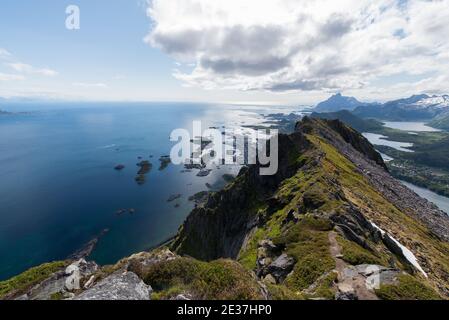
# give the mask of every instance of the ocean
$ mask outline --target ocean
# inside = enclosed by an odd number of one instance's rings
[[[173,143],[168,139],[172,130],[178,128],[191,129],[193,120],[202,120],[204,130],[211,126],[222,126],[233,127],[262,124],[265,120],[262,114],[291,112],[295,108],[285,107],[236,106],[186,103],[92,103],[38,104],[24,103],[0,107],[11,112],[28,111],[0,116],[0,280],[13,276],[31,267],[46,262],[64,259],[101,233],[105,228],[109,230],[99,241],[90,258],[100,264],[111,264],[133,253],[148,249],[174,235],[194,205],[188,198],[198,192],[208,190],[207,184],[218,188],[224,185],[223,174],[238,174],[239,166],[222,166],[214,169],[208,177],[196,177],[196,171],[182,173],[183,166],[169,165],[165,170],[159,170],[159,157],[169,154]],[[151,161],[153,167],[142,186],[134,181],[139,168],[136,164],[143,160]],[[168,202],[170,196],[180,194],[181,198]],[[119,163],[126,167],[121,171],[113,170]],[[116,213],[124,208],[122,214]]]

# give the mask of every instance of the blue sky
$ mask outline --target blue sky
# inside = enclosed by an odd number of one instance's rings
[[[340,91],[367,100],[385,100],[420,92],[447,93],[449,62],[447,38],[449,13],[449,1],[399,0],[342,0],[338,2],[327,0],[310,1],[276,0],[154,0],[150,2],[142,0],[15,0],[0,3],[0,97],[18,97],[75,100],[198,101],[299,104],[316,102],[330,94]],[[76,5],[80,8],[81,30],[67,30],[65,26],[67,5]]]
[[[122,0],[106,1],[99,0],[69,1],[40,0],[36,1],[18,1],[2,1],[0,13],[0,47],[10,52],[13,60],[28,64],[38,68],[49,68],[58,72],[57,76],[49,77],[34,76],[27,80],[9,84],[10,88],[22,88],[26,96],[28,87],[32,95],[34,87],[37,91],[55,91],[57,97],[59,92],[73,91],[78,92],[81,97],[102,99],[109,95],[119,99],[133,99],[133,93],[139,100],[153,97],[162,98],[180,86],[179,82],[170,75],[174,59],[144,43],[143,39],[150,27],[150,22],[145,13],[145,7],[137,1]],[[80,7],[81,26],[80,30],[66,30],[65,25],[65,9],[70,4],[76,4]],[[1,65],[0,72],[7,73],[11,71],[7,66]],[[94,85],[105,84],[107,89]],[[120,93],[115,95],[117,89]]]

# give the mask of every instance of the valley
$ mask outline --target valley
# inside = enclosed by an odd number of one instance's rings
[[[367,118],[363,119],[346,110],[328,113],[315,113],[311,115],[318,118],[333,119],[338,119],[351,126],[360,132],[363,132],[365,137],[376,146],[376,149],[384,155],[386,160],[387,165],[392,175],[397,178],[431,190],[442,196],[449,196],[449,132],[435,129],[425,122],[386,122],[379,120]]]

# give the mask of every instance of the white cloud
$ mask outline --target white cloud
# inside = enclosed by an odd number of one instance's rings
[[[183,81],[185,85],[210,89],[221,88],[248,90],[290,91],[341,90],[369,90],[370,81],[387,76],[400,73],[420,75],[432,73],[440,85],[449,75],[449,42],[447,38],[449,31],[449,0],[339,0],[175,0],[152,0],[147,12],[153,23],[152,29],[145,39],[147,43],[162,50],[180,62],[196,64],[191,72],[175,70],[174,76]],[[427,78],[422,84],[415,89],[424,88],[425,83],[432,83]],[[447,82],[438,89],[449,90]]]
[[[73,86],[87,88],[108,88],[108,86],[106,84],[102,83],[89,83],[81,82],[77,82],[72,84]]]
[[[0,81],[8,81],[23,80],[26,78],[21,75],[10,74],[0,73]]]
[[[6,64],[17,72],[27,74],[33,74],[50,77],[58,75],[58,72],[55,71],[51,69],[45,68],[36,68],[30,65],[18,62],[17,62]]]
[[[6,49],[0,48],[0,57],[7,57],[11,55]]]

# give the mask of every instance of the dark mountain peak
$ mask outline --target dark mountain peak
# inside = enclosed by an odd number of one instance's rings
[[[315,111],[320,112],[330,112],[342,110],[353,110],[358,107],[366,105],[368,104],[358,101],[355,97],[344,96],[340,93],[337,93],[325,101],[321,102],[316,106]]]

